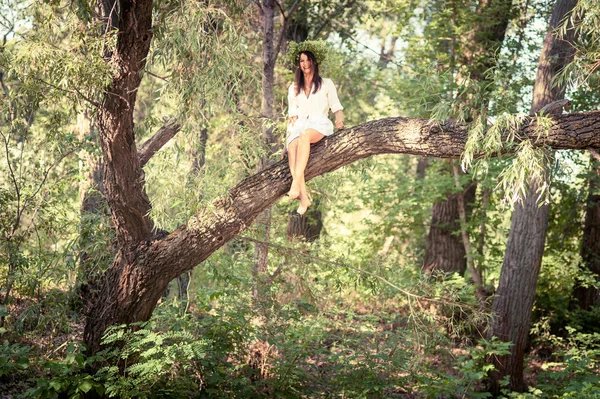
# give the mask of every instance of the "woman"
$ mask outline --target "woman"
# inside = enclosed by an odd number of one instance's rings
[[[288,93],[289,119],[286,143],[288,154],[289,165],[293,180],[288,195],[290,199],[300,198],[300,205],[297,211],[302,216],[311,204],[306,188],[304,173],[310,154],[310,144],[320,141],[323,137],[333,134],[333,125],[328,116],[329,109],[335,114],[335,126],[338,130],[344,128],[343,108],[338,99],[336,88],[330,79],[321,78],[317,60],[311,51],[304,50],[299,52],[294,82],[289,88]]]

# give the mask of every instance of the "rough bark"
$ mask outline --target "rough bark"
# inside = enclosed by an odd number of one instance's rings
[[[449,194],[446,200],[433,204],[432,209],[432,217],[426,243],[426,249],[422,269],[426,274],[445,273],[452,273],[457,272],[463,276],[466,269],[465,249],[456,233],[460,230],[460,225],[458,219],[458,205],[457,194]]]
[[[98,112],[98,121],[104,160],[104,183],[118,242],[125,251],[123,255],[126,259],[138,244],[151,238],[152,223],[148,216],[151,206],[144,188],[144,178],[135,142],[133,115],[137,94],[146,60],[152,36],[152,1],[141,1],[125,0],[120,2],[121,12],[119,23],[120,32],[111,61],[118,69]]]
[[[512,343],[511,354],[503,356],[497,356],[492,359],[497,370],[491,374],[491,389],[493,393],[499,393],[499,381],[506,375],[510,375],[510,390],[523,391],[526,387],[523,380],[524,358],[530,327],[530,318],[534,300],[536,286],[542,259],[548,222],[549,209],[548,205],[539,206],[538,197],[531,192],[525,199],[523,204],[516,204],[513,216],[499,283],[493,303],[492,310],[495,315],[490,327],[490,336],[495,336],[503,341]],[[534,183],[529,186],[534,189],[539,185]]]
[[[597,180],[600,175],[600,162],[594,159],[592,161],[592,169],[593,175],[590,179],[589,187],[589,191],[586,203],[586,210],[581,248],[580,252],[582,260],[580,268],[592,272],[596,277],[596,281],[600,281],[600,195],[597,194]],[[573,291],[572,298],[572,305],[584,310],[589,310],[597,303],[600,296],[600,291],[595,286],[584,286],[580,284],[576,284]]]
[[[475,199],[476,187],[473,183],[463,192],[448,194],[445,200],[433,204],[432,209],[432,217],[429,231],[426,242],[426,249],[422,269],[429,274],[438,272],[445,273],[452,273],[457,272],[463,275],[467,267],[466,249],[463,241],[461,237],[460,218],[460,200],[465,204],[465,223],[472,207],[471,205]]]
[[[511,355],[492,358],[496,370],[490,377],[490,390],[497,395],[500,390],[499,382],[505,376],[510,376],[509,388],[516,391],[524,391],[526,387],[523,378],[523,363],[536,287],[542,260],[548,224],[549,204],[540,205],[536,192],[544,181],[529,181],[529,194],[522,203],[516,203],[512,217],[510,231],[498,286],[492,308],[495,315],[490,326],[489,335],[497,337],[506,342],[512,342]],[[573,39],[574,34],[572,29],[567,31],[566,37],[560,39],[556,35],[556,29],[576,4],[577,0],[557,0],[550,19],[549,27],[541,53],[534,88],[534,97],[532,105],[532,112],[538,112],[547,105],[564,97],[564,87],[554,85],[552,79],[573,57],[574,49],[570,43]]]
[[[145,244],[152,239],[152,223],[148,216],[151,206],[144,189],[144,180],[140,161],[135,143],[133,115],[137,93],[152,37],[152,1],[142,1],[124,0],[119,3],[118,37],[116,47],[112,53],[111,60],[116,70],[113,80],[98,111],[98,124],[104,161],[104,185],[115,229],[118,252],[112,267],[106,272],[98,301],[92,300],[89,319],[84,332],[84,339],[91,344],[88,349],[92,353],[98,350],[101,336],[108,325],[130,321],[130,317],[149,317],[157,301],[138,309],[135,298],[130,296],[132,292],[144,291],[146,287],[137,285],[148,271],[134,267],[136,258],[140,255],[140,245]],[[104,319],[110,320],[109,324],[104,324]]]
[[[312,242],[319,238],[321,231],[323,227],[322,214],[321,210],[319,208],[320,201],[316,198],[312,205],[304,215],[300,215],[296,212],[290,212],[287,230],[287,241],[293,241],[297,239],[303,240],[307,242]]]

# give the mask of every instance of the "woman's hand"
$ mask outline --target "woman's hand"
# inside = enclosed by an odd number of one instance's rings
[[[298,116],[291,116],[289,119],[289,123],[291,126],[295,126],[294,125],[298,118]]]
[[[336,120],[335,125],[335,127],[339,130],[345,129],[344,128],[344,124],[343,120]]]

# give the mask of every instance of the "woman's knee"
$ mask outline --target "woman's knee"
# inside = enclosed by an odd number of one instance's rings
[[[309,129],[301,131],[299,135],[299,139],[303,141],[311,139],[310,138],[310,130]]]

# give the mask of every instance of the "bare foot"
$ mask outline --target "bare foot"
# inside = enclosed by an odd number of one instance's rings
[[[300,195],[300,191],[298,187],[298,182],[297,184],[296,180],[293,180],[292,184],[288,193],[288,196],[290,200],[297,199]]]
[[[297,213],[301,215],[303,215],[311,205],[311,201],[309,200],[308,196],[304,196],[300,198],[300,205],[297,210]]]

